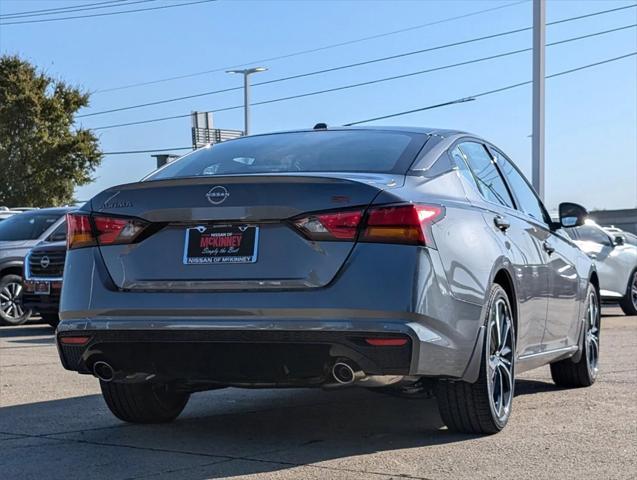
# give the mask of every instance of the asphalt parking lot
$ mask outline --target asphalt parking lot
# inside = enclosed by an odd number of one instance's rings
[[[358,389],[334,391],[310,390],[248,390],[228,389],[194,395],[182,416],[173,424],[149,426],[126,425],[111,416],[101,398],[96,379],[65,371],[59,363],[51,329],[40,324],[0,329],[0,477],[7,479],[139,479],[143,478],[200,480],[210,478],[343,479],[558,478],[563,479],[602,478],[637,478],[637,317],[624,317],[618,309],[603,310],[601,372],[597,383],[590,389],[561,390],[552,385],[547,367],[522,375],[517,382],[513,416],[504,432],[486,437],[452,434],[442,428],[434,400],[397,398]]]

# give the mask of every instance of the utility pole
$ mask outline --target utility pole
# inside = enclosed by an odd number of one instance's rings
[[[545,150],[545,22],[546,0],[533,0],[533,95],[532,102],[533,106],[532,121],[532,184],[540,198],[544,201],[545,195],[545,160],[544,156]]]
[[[244,134],[249,136],[250,124],[250,112],[249,108],[250,104],[250,89],[249,76],[254,73],[257,73],[267,71],[267,67],[254,67],[254,68],[235,70],[230,70],[225,73],[243,74],[244,84]]]

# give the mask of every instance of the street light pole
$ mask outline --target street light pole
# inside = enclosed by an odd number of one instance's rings
[[[229,73],[242,74],[244,82],[244,134],[249,136],[250,130],[250,89],[249,76],[254,73],[257,73],[267,71],[267,67],[254,67],[254,68],[235,70],[230,70],[225,73]]]
[[[544,157],[545,147],[545,25],[546,0],[533,0],[533,95],[532,102],[533,106],[532,123],[532,183],[541,200],[545,201],[545,161]]]

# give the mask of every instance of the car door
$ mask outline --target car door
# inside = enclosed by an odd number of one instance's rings
[[[553,230],[551,221],[543,204],[525,178],[507,157],[494,148],[492,152],[496,156],[498,165],[504,174],[515,198],[520,212],[524,214],[530,227],[530,233],[538,242],[541,254],[545,263],[548,281],[545,293],[547,300],[547,309],[545,313],[545,322],[541,344],[541,351],[555,350],[575,343],[579,326],[577,319],[579,312],[579,302],[576,301],[580,290],[580,284],[575,262],[577,255],[577,248],[563,232]]]
[[[515,276],[514,280],[518,302],[517,351],[520,356],[540,353],[545,326],[548,301],[547,295],[548,287],[548,273],[541,245],[545,238],[542,230],[537,228],[518,210],[509,190],[504,181],[494,158],[484,144],[474,141],[466,141],[459,144],[456,149],[460,151],[469,167],[464,174],[474,181],[481,196],[485,222],[489,228],[496,232],[502,244],[502,248],[512,265]],[[452,157],[460,154],[452,150]]]

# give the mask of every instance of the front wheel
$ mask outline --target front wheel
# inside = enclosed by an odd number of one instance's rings
[[[625,314],[631,316],[637,315],[637,268],[631,274],[629,280],[626,293],[624,297],[620,302],[620,306]]]
[[[149,383],[127,383],[105,382],[100,380],[100,385],[104,399],[108,407],[115,416],[124,421],[134,423],[165,423],[173,420],[184,410],[189,398],[189,394],[175,391],[166,385]]]
[[[598,372],[599,351],[600,337],[600,315],[599,300],[597,292],[593,285],[589,284],[583,322],[584,329],[581,348],[581,354],[577,362],[570,358],[559,361],[550,364],[551,375],[555,384],[562,387],[586,387],[591,385],[595,382]]]
[[[19,275],[9,274],[0,278],[0,325],[4,325],[15,326],[23,324],[28,321],[31,315],[31,311],[23,307],[22,302],[22,296],[23,286],[22,279]]]
[[[514,388],[515,338],[513,317],[508,295],[502,287],[496,284],[492,286],[486,311],[486,327],[479,378],[474,384],[461,381],[442,380],[438,382],[437,393],[439,408],[442,419],[449,429],[453,431],[467,433],[490,434],[499,432],[507,423],[511,413]]]

